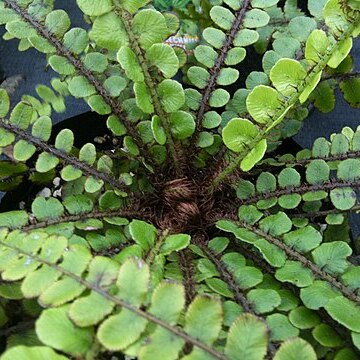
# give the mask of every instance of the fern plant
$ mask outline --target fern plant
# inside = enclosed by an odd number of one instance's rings
[[[59,74],[49,86],[37,86],[38,98],[26,96],[13,107],[5,90],[0,88],[0,191],[16,191],[24,180],[43,191],[30,193],[16,210],[0,213],[0,333],[4,341],[1,359],[126,359],[155,360],[261,359],[348,360],[360,358],[360,269],[355,260],[360,247],[350,234],[348,215],[360,209],[356,194],[360,183],[360,129],[344,128],[341,133],[315,140],[312,149],[286,154],[279,147],[284,139],[297,133],[311,106],[330,112],[334,104],[334,90],[339,86],[349,104],[359,107],[360,79],[353,73],[350,52],[354,38],[360,34],[360,2],[356,0],[309,0],[305,13],[294,0],[201,0],[201,14],[190,7],[186,16],[199,33],[199,44],[187,48],[170,46],[165,41],[179,30],[179,18],[172,13],[158,11],[149,0],[76,0],[91,29],[71,28],[69,17],[64,10],[54,10],[54,0],[0,0],[0,22],[6,26],[5,39],[19,38],[19,51],[35,48],[46,55],[49,66]],[[95,142],[75,148],[73,131],[66,129],[52,135],[52,111],[64,112],[67,95],[85,100],[93,111],[105,117],[109,131],[101,147]]]

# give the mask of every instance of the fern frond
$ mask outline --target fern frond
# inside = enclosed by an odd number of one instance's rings
[[[289,236],[284,235],[285,241],[272,234],[282,235],[291,231],[292,222],[284,213],[280,212],[263,219],[260,223],[260,228],[256,225],[243,222],[233,223],[220,220],[216,225],[223,230],[232,232],[239,240],[252,244],[259,249],[270,264],[275,267],[281,267],[275,277],[281,281],[289,281],[300,287],[306,287],[313,284],[314,279],[313,276],[339,290],[343,296],[356,303],[360,303],[360,297],[333,276],[341,274],[350,267],[349,263],[345,260],[351,253],[351,248],[344,242],[336,242],[320,245],[318,240],[322,241],[319,233],[314,231],[311,227],[307,228],[308,231],[313,233],[316,242],[308,237],[306,243],[300,245],[302,234],[307,234],[306,230],[299,231],[294,233]],[[302,254],[311,252],[315,261],[313,262]],[[339,264],[330,263],[336,258]],[[266,252],[273,248],[274,254],[272,254]],[[285,270],[286,264],[287,261],[288,271]],[[296,262],[286,260],[286,257],[291,260]],[[328,254],[332,252],[330,259]],[[309,268],[310,272],[304,270]]]
[[[307,40],[305,56],[308,68],[304,68],[297,60],[283,59],[279,60],[271,70],[270,77],[274,87],[270,87],[261,85],[254,88],[247,98],[246,103],[247,108],[254,121],[262,125],[262,129],[245,120],[234,120],[228,124],[223,133],[224,143],[229,149],[240,154],[234,157],[221,173],[216,175],[212,183],[213,188],[217,188],[237,167],[239,163],[243,171],[249,171],[258,161],[262,159],[266,151],[266,137],[271,130],[282,122],[288,111],[298,102],[304,103],[319,82],[324,69],[328,64],[336,68],[345,57],[342,48],[346,47],[350,50],[352,41],[352,37],[359,23],[359,16],[356,12],[353,18],[349,19],[344,15],[341,25],[344,28],[339,31],[331,22],[330,16],[328,22],[335,27],[331,28],[334,33],[328,38],[324,31],[314,30]],[[315,43],[321,38],[325,45],[322,49],[317,49]],[[237,133],[244,133],[243,137],[236,141]],[[231,136],[227,135],[226,130]]]
[[[66,153],[63,149],[52,146],[46,143],[40,138],[38,138],[26,132],[25,129],[15,126],[2,118],[0,121],[0,127],[13,134],[18,138],[42,152],[39,156],[37,162],[37,171],[41,173],[48,172],[57,166],[60,159],[69,167],[67,169],[63,169],[62,178],[66,181],[74,180],[80,177],[83,173],[101,182],[121,191],[126,191],[124,185],[112,177],[90,165],[89,162],[83,161],[72,155]],[[12,141],[7,143],[6,146],[19,144],[20,143],[13,138],[14,144]],[[70,143],[67,138],[65,141],[72,147]],[[26,156],[31,156],[31,150]],[[42,122],[43,118],[37,121]],[[69,173],[66,175],[67,170]],[[17,160],[22,160],[18,158]]]
[[[11,281],[23,279],[22,290],[27,297],[39,296],[40,302],[57,308],[44,311],[37,324],[37,329],[43,342],[55,347],[69,353],[69,349],[47,333],[43,324],[47,316],[51,317],[56,316],[63,318],[63,329],[57,328],[59,338],[66,337],[65,317],[69,316],[79,327],[74,333],[87,332],[87,339],[84,345],[84,354],[89,349],[93,336],[92,330],[89,325],[101,324],[97,335],[102,345],[111,350],[124,349],[142,337],[143,332],[154,341],[150,344],[141,346],[137,351],[147,351],[148,346],[154,355],[163,352],[162,340],[169,339],[170,333],[178,338],[176,347],[180,350],[185,342],[195,346],[194,352],[200,351],[216,359],[228,359],[224,355],[210,347],[218,335],[214,332],[201,334],[200,316],[207,313],[198,306],[207,304],[209,310],[219,306],[217,302],[205,297],[197,297],[187,310],[185,330],[175,326],[184,305],[184,291],[181,285],[174,283],[162,283],[152,291],[152,301],[148,293],[149,285],[149,267],[141,260],[126,260],[121,267],[116,262],[100,257],[93,257],[81,247],[67,246],[67,240],[63,237],[52,238],[43,233],[35,233],[27,235],[16,232],[7,234],[7,230],[2,230],[0,243],[3,248],[0,266],[3,278]],[[123,322],[128,333],[126,337],[119,333],[110,335],[112,327]],[[44,273],[54,272],[55,277],[44,286],[44,283],[39,283],[35,280]],[[85,325],[80,312],[85,307],[92,307],[94,312]],[[63,300],[61,288],[65,283],[72,286],[73,295]],[[176,307],[168,305],[164,308],[164,302],[170,299],[175,290],[179,296]],[[46,255],[46,247],[56,240],[59,252]],[[69,266],[75,258],[78,263],[78,273]],[[146,330],[148,321],[159,327]],[[221,311],[216,321],[221,327]],[[115,306],[122,309],[120,313],[114,313]],[[133,323],[131,329],[127,326],[129,320]],[[211,311],[205,318],[215,316]],[[146,311],[139,307],[146,304]],[[81,275],[87,272],[85,280]],[[26,240],[32,238],[31,245]],[[86,289],[92,292],[83,294]],[[109,313],[113,315],[104,320]],[[66,307],[61,305],[68,302]],[[32,265],[26,267],[27,262]],[[97,308],[93,308],[96,302]],[[231,350],[231,344],[227,348]],[[199,341],[196,337],[204,340]]]
[[[74,79],[74,72],[86,79],[87,86],[91,86],[90,93],[97,93],[103,100],[110,111],[106,109],[105,114],[110,112],[118,118],[126,128],[127,133],[132,137],[144,159],[151,162],[151,158],[145,149],[142,141],[139,135],[135,130],[131,122],[126,116],[118,101],[114,98],[93,72],[88,69],[79,56],[69,49],[75,48],[76,35],[72,34],[68,35],[68,39],[65,46],[63,36],[55,35],[42,23],[43,19],[32,16],[17,2],[12,0],[3,0],[4,4],[18,14],[21,20],[30,25],[37,32],[38,36],[45,40],[48,44],[46,46],[39,40],[30,33],[29,35],[33,40],[33,46],[39,51],[48,54],[56,54],[66,59],[64,65],[52,65],[53,69],[63,75],[68,75],[70,79]],[[82,49],[90,45],[88,43],[80,45]],[[103,114],[105,113],[99,109],[94,109]],[[81,41],[87,40],[83,36]],[[67,70],[65,70],[67,66],[71,67]],[[76,96],[85,97],[79,94]],[[50,58],[50,65],[52,63]],[[66,34],[70,34],[71,31]],[[61,62],[61,58],[58,60]]]

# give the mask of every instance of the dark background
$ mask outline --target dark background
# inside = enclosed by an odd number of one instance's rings
[[[21,98],[22,94],[36,95],[34,87],[38,84],[50,85],[50,79],[57,76],[51,69],[46,67],[46,60],[44,55],[32,49],[20,54],[17,48],[18,44],[18,40],[5,41],[0,38],[0,67],[5,77],[9,77],[20,74],[24,76],[25,80],[21,82],[12,98],[12,104],[16,104]],[[311,148],[313,141],[320,136],[328,138],[333,132],[340,132],[344,126],[348,126],[354,129],[360,124],[360,110],[351,108],[344,100],[342,95],[338,90],[335,110],[328,114],[323,114],[316,110],[306,119],[300,132],[294,139],[302,147]],[[82,100],[76,99],[69,96],[66,100],[66,112],[59,114],[54,112],[52,118],[55,124],[64,120],[89,111],[88,105]],[[83,17],[76,4],[76,0],[68,1],[57,1],[56,7],[66,10],[72,20],[72,27],[80,26],[84,27]],[[355,43],[352,53],[355,63],[355,70],[360,70],[360,38]],[[354,234],[360,234],[360,215],[352,215]],[[4,27],[0,26],[0,36],[4,33]],[[86,120],[86,116],[82,120]],[[2,195],[0,192],[0,200]]]

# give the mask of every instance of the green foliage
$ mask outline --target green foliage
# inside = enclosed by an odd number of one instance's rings
[[[351,107],[359,107],[359,81],[350,50],[360,31],[360,8],[357,0],[308,0],[309,16],[298,8],[295,1],[261,0],[173,0],[76,0],[90,27],[72,29],[69,17],[63,10],[54,10],[54,0],[0,0],[0,24],[5,26],[4,40],[19,39],[19,51],[34,48],[46,56],[49,66],[60,75],[47,86],[36,87],[37,98],[25,95],[17,105],[12,103],[6,90],[0,88],[0,191],[20,191],[23,183],[32,185],[20,204],[13,204],[13,210],[0,213],[0,335],[5,342],[1,359],[78,359],[135,358],[142,360],[246,359],[250,360],[329,359],[358,359],[360,351],[360,275],[357,260],[359,248],[350,235],[347,215],[360,209],[356,194],[360,184],[360,129],[344,128],[340,133],[315,140],[312,148],[285,155],[277,150],[282,140],[297,133],[312,104],[325,113],[335,107],[335,92],[338,87]],[[74,133],[68,129],[53,132],[52,111],[63,112],[67,95],[83,99],[96,114],[105,115],[109,133],[77,148]],[[262,69],[246,68],[250,55],[261,59]]]

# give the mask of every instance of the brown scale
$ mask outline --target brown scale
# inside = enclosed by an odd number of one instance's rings
[[[197,189],[195,184],[185,177],[177,179],[168,182],[164,185],[161,198],[162,197],[164,207],[163,211],[163,215],[158,225],[163,229],[165,228],[169,228],[173,231],[184,231],[188,226],[190,224],[196,221],[200,216],[200,211],[196,200]]]

